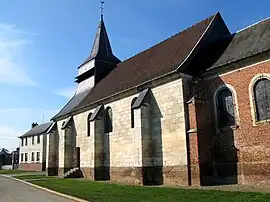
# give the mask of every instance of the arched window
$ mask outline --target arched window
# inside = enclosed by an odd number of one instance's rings
[[[112,115],[112,111],[111,107],[107,107],[105,111],[104,118],[104,133],[108,133],[113,131],[113,124]]]
[[[136,96],[132,101],[131,104],[131,128],[134,128],[135,123],[134,116],[134,109],[132,107],[135,102],[137,98]]]
[[[92,115],[92,113],[89,113],[88,117],[87,118],[87,136],[89,137],[91,132],[90,131],[91,127],[90,129],[90,119]]]
[[[223,128],[226,126],[232,126],[236,124],[235,117],[235,110],[233,96],[231,91],[226,87],[227,88],[222,88],[217,94],[216,100],[217,106],[218,124],[218,128]]]
[[[253,88],[254,94],[255,103],[256,109],[256,117],[257,121],[260,121],[270,119],[270,80],[265,78],[258,80],[254,85],[254,90]]]

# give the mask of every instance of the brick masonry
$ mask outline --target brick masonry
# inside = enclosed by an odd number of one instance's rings
[[[19,169],[21,170],[36,171],[42,171],[42,164],[40,163],[32,163],[22,164],[23,163],[19,164]]]
[[[238,177],[237,176],[238,183],[249,184],[265,184],[270,183],[270,151],[269,147],[270,143],[270,126],[269,122],[256,123],[254,120],[254,111],[252,96],[250,90],[250,85],[254,77],[261,75],[270,75],[270,60],[245,68],[210,79],[205,82],[208,90],[209,102],[214,106],[213,96],[218,87],[225,84],[233,88],[236,114],[238,114],[237,121],[239,128],[235,128],[231,130],[230,134],[224,134],[227,132],[216,132],[219,138],[224,138],[230,135],[232,138],[236,148],[237,162],[236,168]],[[216,116],[214,108],[212,106],[211,110],[211,115],[214,127],[215,126]],[[220,166],[221,167],[229,169],[232,165],[228,166],[228,164],[223,162],[219,162]],[[254,61],[255,63],[259,61]]]

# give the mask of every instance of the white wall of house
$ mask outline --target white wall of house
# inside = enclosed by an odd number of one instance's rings
[[[20,138],[20,153],[19,157],[20,159],[20,163],[42,163],[46,158],[44,160],[44,145],[46,148],[46,135],[42,134],[38,136],[40,136],[40,140],[39,144],[38,141],[37,143],[38,137],[37,135],[33,136]],[[41,159],[37,160],[37,155],[38,151],[40,154],[40,158]],[[34,161],[32,161],[32,152],[34,152]],[[25,160],[25,154],[27,154],[28,158],[26,162]],[[34,142],[32,142],[32,138],[34,138]],[[27,140],[27,146],[26,143],[26,138]],[[22,139],[23,141],[23,146],[22,143]],[[23,160],[22,157],[22,153],[23,155]]]

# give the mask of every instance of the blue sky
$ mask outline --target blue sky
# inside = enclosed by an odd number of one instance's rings
[[[99,0],[56,0],[20,0],[16,1],[2,0],[0,8],[0,90],[1,94],[0,105],[0,148],[5,147],[11,150],[19,144],[16,137],[27,131],[33,121],[42,123],[43,117],[46,122],[56,113],[57,113],[73,94],[76,86],[73,81],[77,73],[77,66],[86,58],[90,51],[100,17]],[[115,55],[123,60],[157,43],[211,15],[219,10],[232,33],[263,19],[269,17],[270,0],[255,1],[247,0],[228,1],[200,0],[160,0],[136,1],[114,0],[105,2],[105,22]]]

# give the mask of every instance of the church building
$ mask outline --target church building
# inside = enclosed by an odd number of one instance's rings
[[[140,185],[181,185],[244,184],[270,183],[270,43],[270,18],[261,21],[235,33],[231,33],[219,12],[216,14],[153,46],[124,61],[120,61],[113,52],[102,15],[91,52],[78,68],[76,93],[62,109],[59,113],[52,118],[53,123],[47,131],[46,168],[49,175],[58,175],[62,177],[83,177],[92,180],[109,180],[113,182]]]

